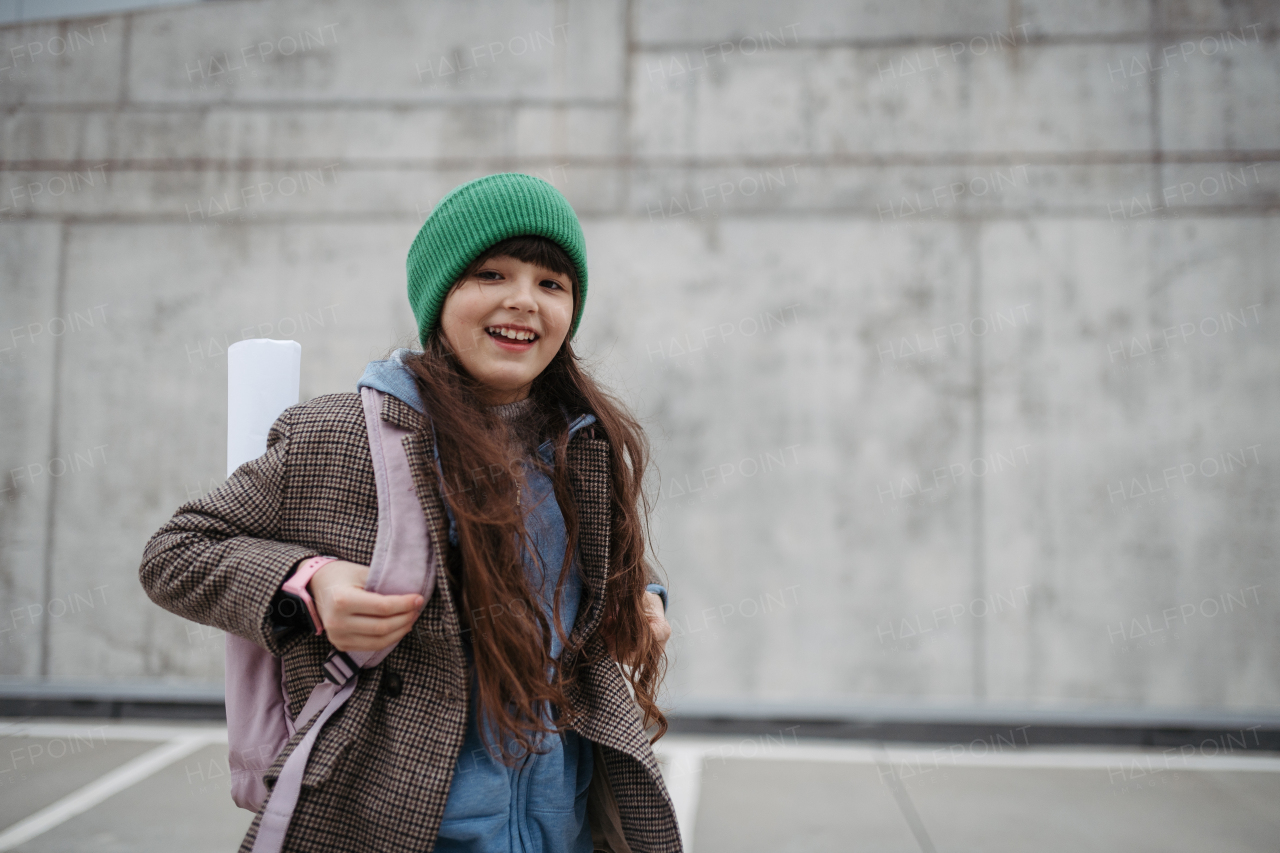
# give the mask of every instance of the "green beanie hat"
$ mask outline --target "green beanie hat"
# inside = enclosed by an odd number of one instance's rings
[[[468,265],[485,250],[501,240],[520,235],[538,235],[552,240],[565,250],[575,266],[579,289],[577,310],[568,334],[572,338],[579,324],[587,293],[587,262],[584,236],[575,212],[562,193],[545,180],[522,173],[498,173],[477,179],[454,188],[435,206],[412,243],[407,258],[408,297],[418,325],[420,341],[425,344],[437,324],[446,294]]]

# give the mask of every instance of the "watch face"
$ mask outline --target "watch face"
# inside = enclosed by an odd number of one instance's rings
[[[286,591],[282,596],[277,608],[282,618],[292,623],[296,621],[300,614],[305,612],[305,606],[298,596],[291,592]]]
[[[290,591],[282,589],[277,596],[272,613],[272,624],[294,628],[303,628],[314,632],[314,626],[305,602],[301,597]]]

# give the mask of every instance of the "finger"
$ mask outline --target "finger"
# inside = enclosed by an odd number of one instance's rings
[[[391,616],[370,616],[358,614],[344,614],[342,618],[335,620],[334,627],[347,633],[372,634],[384,633],[389,630],[393,630],[413,624],[421,613],[421,610],[412,610],[404,613],[395,614]]]
[[[394,631],[408,628],[417,620],[417,612],[411,612],[390,617],[348,616],[338,624],[343,634],[367,636],[382,636]]]
[[[360,589],[350,589],[343,592],[335,603],[340,600],[342,610],[350,615],[381,617],[395,616],[420,609],[424,602],[423,596],[416,594],[394,595],[385,595]]]
[[[408,632],[411,626],[407,626],[398,630],[384,634],[369,635],[340,633],[337,637],[331,637],[331,643],[337,648],[346,652],[354,651],[367,652],[378,651],[392,645],[402,639]]]
[[[348,599],[350,613],[368,616],[393,616],[418,610],[424,605],[424,598],[417,594],[395,595],[385,595],[364,590],[351,590]]]

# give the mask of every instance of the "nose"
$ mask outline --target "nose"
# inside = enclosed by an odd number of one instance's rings
[[[526,275],[522,275],[515,278],[505,294],[504,307],[521,312],[536,312],[538,307],[537,301],[535,297],[536,277]]]

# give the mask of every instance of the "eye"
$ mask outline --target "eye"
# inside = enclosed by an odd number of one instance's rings
[[[501,279],[501,274],[493,270],[482,270],[476,274],[476,277],[486,281],[492,281],[496,279],[484,277],[491,275]]]
[[[542,281],[542,285],[551,285],[558,289],[564,290],[564,287],[557,280],[547,279]]]

